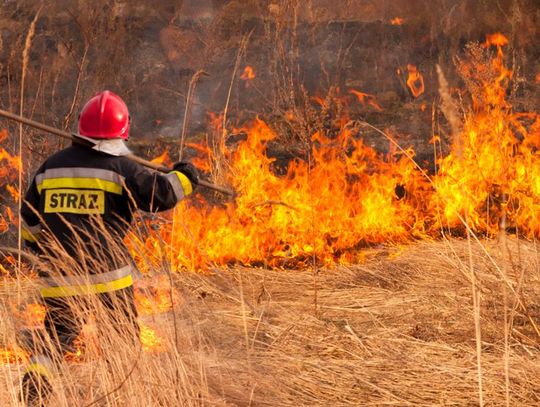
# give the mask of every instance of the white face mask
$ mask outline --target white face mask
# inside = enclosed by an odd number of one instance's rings
[[[80,135],[77,135],[77,137],[83,139],[92,143],[93,145],[92,149],[101,152],[114,156],[123,156],[128,155],[133,153],[127,146],[123,139],[109,139],[99,140]]]

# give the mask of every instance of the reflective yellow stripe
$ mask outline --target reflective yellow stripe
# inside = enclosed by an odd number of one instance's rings
[[[173,171],[165,175],[165,177],[169,182],[172,188],[177,201],[181,200],[186,196],[192,193],[192,187],[191,183],[187,177],[182,173],[178,171]]]
[[[63,178],[48,178],[44,179],[36,185],[39,193],[44,189],[66,188],[83,189],[96,189],[118,194],[122,194],[123,186],[114,182],[105,180],[98,178],[70,178],[67,177]]]
[[[36,373],[42,376],[50,377],[51,373],[47,367],[42,364],[38,363],[32,363],[25,368],[24,372],[27,373]]]
[[[133,270],[134,270],[132,266],[128,264],[118,269],[102,273],[81,275],[65,275],[48,277],[44,277],[42,280],[45,285],[51,287],[85,285],[89,285],[108,282],[117,280],[132,274]]]
[[[174,171],[174,172],[177,176],[182,186],[183,192],[184,190],[184,195],[187,196],[191,194],[193,190],[192,184],[191,183],[188,177],[182,173],[178,171]]]
[[[133,283],[132,275],[130,274],[119,279],[104,283],[91,284],[85,285],[62,286],[52,287],[45,287],[40,290],[42,297],[47,298],[63,297],[81,295],[95,294],[111,292],[131,286]]]
[[[37,236],[31,233],[30,231],[23,227],[21,231],[21,235],[24,240],[30,242],[37,242]]]

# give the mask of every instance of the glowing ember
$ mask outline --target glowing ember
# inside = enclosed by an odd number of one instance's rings
[[[153,329],[139,322],[140,328],[140,340],[144,351],[149,352],[161,352],[166,350],[165,342]]]
[[[407,86],[408,86],[412,94],[415,98],[419,96],[424,93],[424,82],[423,77],[419,71],[418,71],[416,66],[409,64],[407,65],[408,73]]]
[[[536,83],[539,83],[540,85],[540,72],[536,74],[535,79]]]
[[[249,66],[246,66],[241,76],[240,75],[240,79],[247,81],[248,80],[253,80],[256,76],[254,71],[252,67],[248,65]]]
[[[26,363],[28,360],[28,354],[23,350],[19,348],[0,348],[0,365],[19,364]]]
[[[404,24],[405,20],[403,18],[399,17],[395,17],[390,21],[391,25],[399,26]]]
[[[77,337],[74,342],[75,347],[75,351],[73,352],[69,352],[68,350],[64,356],[65,360],[69,362],[82,362],[84,358],[84,354],[83,350],[84,348],[84,344],[80,338],[81,337]]]

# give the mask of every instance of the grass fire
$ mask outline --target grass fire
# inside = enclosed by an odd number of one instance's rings
[[[262,405],[480,405],[530,406],[540,404],[540,290],[538,244],[540,233],[540,145],[538,15],[534,1],[503,0],[496,7],[470,0],[452,6],[442,1],[374,3],[362,0],[342,2],[281,0],[117,1],[91,3],[6,1],[0,11],[0,237],[0,404],[37,406]]]

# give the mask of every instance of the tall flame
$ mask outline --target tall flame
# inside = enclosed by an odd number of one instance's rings
[[[19,192],[15,186],[10,184],[16,180],[21,163],[20,157],[11,155],[7,150],[0,146],[0,194],[2,193],[1,189],[5,188],[12,199],[16,201],[19,196]],[[3,205],[0,209],[0,233],[5,233],[9,228],[9,226],[16,223],[17,219],[8,205]],[[6,130],[0,130],[0,144],[7,138],[8,134]]]
[[[222,154],[231,161],[227,176],[238,195],[235,201],[209,207],[204,201],[184,202],[173,211],[174,220],[142,242],[131,239],[129,243],[136,257],[153,258],[157,265],[164,254],[171,261],[173,268],[202,269],[210,265],[236,263],[287,267],[320,262],[327,264],[356,262],[361,256],[358,249],[366,245],[382,242],[401,242],[416,238],[439,235],[443,227],[459,232],[464,213],[476,232],[491,234],[497,233],[500,218],[504,212],[509,222],[527,236],[540,236],[540,222],[536,219],[540,203],[540,121],[536,113],[514,114],[504,95],[511,73],[503,64],[502,45],[496,45],[497,53],[487,68],[495,73],[484,81],[473,96],[473,109],[466,117],[462,133],[448,155],[437,160],[437,174],[428,181],[409,158],[415,156],[412,148],[400,153],[381,154],[364,144],[360,134],[345,125],[338,134],[318,132],[312,135],[308,160],[295,159],[289,162],[281,176],[274,172],[275,159],[267,154],[268,146],[278,135],[263,121],[258,119],[244,129],[248,139]],[[417,96],[424,91],[423,80],[417,69],[409,64],[411,91]],[[358,91],[350,92],[365,102],[368,95]]]
[[[3,185],[13,181],[17,175],[19,169],[21,165],[20,157],[12,155],[2,147],[0,147],[0,181]],[[7,130],[0,130],[0,143],[4,142],[8,135]]]
[[[132,233],[126,243],[143,271],[150,262],[159,267],[165,258],[170,260],[172,269],[204,269],[214,264],[225,265],[234,263],[283,267],[299,267],[315,264],[353,263],[362,258],[361,247],[384,242],[404,242],[419,238],[439,236],[443,229],[458,233],[463,230],[462,219],[466,218],[473,231],[490,235],[497,234],[502,217],[523,236],[540,238],[540,116],[536,113],[515,113],[505,96],[513,74],[504,64],[503,48],[509,41],[501,34],[494,34],[485,41],[483,47],[496,47],[496,54],[487,61],[462,62],[459,69],[476,83],[472,96],[472,109],[465,115],[462,131],[454,141],[449,154],[436,160],[437,172],[428,180],[411,159],[415,153],[410,147],[399,151],[391,144],[388,154],[382,154],[365,144],[358,128],[343,125],[337,133],[321,130],[311,135],[306,160],[293,159],[277,174],[277,161],[267,152],[278,135],[263,120],[257,119],[240,131],[248,136],[234,148],[229,149],[226,143],[218,143],[221,155],[229,160],[227,173],[216,174],[227,179],[238,193],[236,198],[219,206],[207,204],[202,198],[182,202],[170,215],[173,219],[158,230],[149,227],[149,235],[141,241]],[[137,290],[136,301],[141,314],[163,312],[172,308],[171,293],[165,279],[146,292]],[[0,184],[17,198],[17,190],[10,190],[10,183],[15,179],[20,160],[0,148]],[[141,324],[141,341],[147,351],[165,350],[165,341],[153,329]],[[39,304],[30,304],[16,315],[31,326],[42,325],[44,310]],[[213,152],[215,146],[190,145],[200,153],[196,164],[208,172],[215,171]],[[408,64],[409,77],[407,84],[416,98],[424,92],[424,80],[416,67]],[[0,363],[22,362],[28,356],[17,348],[0,349]],[[361,103],[380,109],[374,96],[357,90],[349,90]],[[223,116],[215,114],[211,118],[217,134],[222,134]],[[430,143],[442,143],[441,137],[435,134]],[[322,98],[313,98],[324,107],[328,103]],[[164,153],[156,162],[166,162],[167,157]],[[289,110],[286,117],[293,121],[294,113]],[[82,345],[73,357],[80,358]],[[0,131],[0,142],[8,134]],[[5,211],[7,219],[14,215]]]

